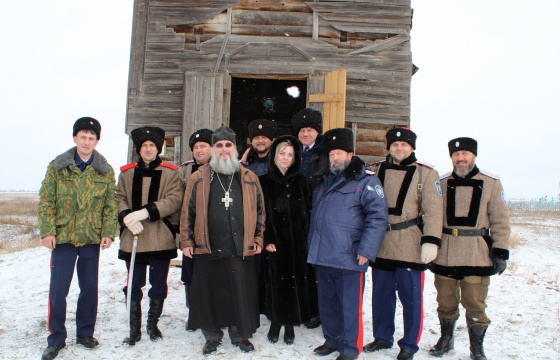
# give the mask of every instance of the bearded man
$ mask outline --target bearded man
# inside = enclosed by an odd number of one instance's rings
[[[477,155],[477,141],[468,137],[461,137],[449,140],[448,147],[454,170],[442,176],[441,187],[443,195],[444,215],[441,250],[429,268],[435,273],[435,285],[437,292],[438,314],[441,326],[441,337],[430,351],[431,356],[441,357],[454,347],[454,330],[459,314],[459,302],[466,310],[466,319],[470,342],[470,359],[479,360],[486,359],[483,347],[483,340],[490,321],[485,312],[490,280],[490,276],[503,273],[506,269],[509,256],[509,239],[510,233],[509,214],[501,181],[498,177],[478,168],[475,163]]]
[[[317,185],[313,191],[311,220],[308,238],[308,262],[315,266],[317,282],[320,314],[325,342],[314,350],[315,355],[326,356],[336,351],[340,353],[336,360],[351,360],[357,358],[362,350],[363,327],[361,310],[365,280],[364,275],[368,268],[369,261],[374,261],[383,241],[388,221],[387,204],[379,178],[366,173],[364,162],[354,155],[353,131],[344,127],[328,130],[324,135],[325,149],[329,155],[330,171]]]
[[[206,341],[202,351],[205,356],[214,353],[221,342],[223,335],[221,328],[227,327],[231,342],[243,352],[250,352],[255,349],[249,339],[256,331],[259,325],[257,282],[253,255],[258,254],[262,251],[265,222],[265,211],[262,195],[262,190],[257,176],[251,171],[240,166],[235,145],[235,133],[224,125],[212,134],[213,147],[210,163],[200,167],[188,180],[182,208],[180,246],[185,256],[196,258],[191,287],[190,312],[187,326],[189,330],[201,329]]]

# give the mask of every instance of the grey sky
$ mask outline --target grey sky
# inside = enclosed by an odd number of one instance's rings
[[[479,141],[478,166],[502,177],[507,197],[539,197],[546,194],[557,197],[560,192],[560,166],[556,164],[560,119],[557,107],[560,100],[560,49],[556,17],[560,10],[560,2],[555,0],[516,1],[494,0],[490,1],[472,0],[451,1],[413,0],[414,14],[412,36],[413,61],[421,69],[412,79],[411,108],[411,127],[418,134],[417,157],[436,166],[441,175],[452,169],[446,146],[449,139],[459,136],[471,136]],[[103,128],[98,150],[105,155],[118,173],[118,167],[125,164],[128,142],[124,132],[133,0],[100,0],[93,2],[62,0],[30,1],[4,1],[0,7],[0,36],[1,40],[0,73],[2,80],[0,118],[3,137],[0,147],[5,157],[0,183],[0,190],[38,190],[49,161],[72,146],[72,123],[81,116],[91,116],[100,120]]]

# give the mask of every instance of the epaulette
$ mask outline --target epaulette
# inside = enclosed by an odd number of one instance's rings
[[[196,161],[192,160],[188,160],[179,165],[182,166],[186,166],[194,163]]]
[[[498,180],[499,178],[499,176],[486,171],[482,169],[479,169],[480,173],[494,179]]]
[[[138,165],[137,164],[136,162],[132,162],[132,163],[127,164],[120,167],[121,172],[123,172],[130,169],[134,168]]]
[[[435,166],[431,164],[421,161],[416,160],[418,161],[415,162],[423,166],[433,169],[435,168]]]
[[[452,174],[452,172],[448,172],[440,176],[440,180],[442,180],[451,176]]]
[[[165,167],[169,168],[175,171],[178,170],[178,167],[172,164],[164,162],[163,161],[160,165],[164,167]]]

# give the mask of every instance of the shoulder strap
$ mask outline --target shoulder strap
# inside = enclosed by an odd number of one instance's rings
[[[121,172],[124,172],[125,171],[133,168],[136,167],[137,163],[136,162],[132,162],[132,163],[127,164],[120,167]]]
[[[422,181],[422,170],[423,166],[419,164],[418,168],[419,174],[419,178],[417,187],[418,201],[418,221],[421,222],[422,218],[422,192],[423,188]]]

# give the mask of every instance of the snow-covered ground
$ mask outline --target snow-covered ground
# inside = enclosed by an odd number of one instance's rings
[[[512,213],[514,239],[521,244],[513,248],[507,271],[501,276],[492,277],[487,312],[492,321],[485,340],[486,353],[489,359],[560,359],[560,213],[550,213],[543,217],[536,213]],[[67,345],[56,359],[203,359],[201,352],[204,341],[200,332],[185,332],[185,322],[188,313],[184,303],[184,293],[179,268],[172,267],[169,276],[169,294],[159,326],[165,338],[158,342],[150,342],[144,330],[142,340],[135,346],[122,345],[121,341],[127,334],[125,305],[122,290],[126,275],[124,262],[117,259],[118,240],[111,248],[102,252],[100,264],[99,311],[95,335],[102,344],[92,351],[75,344],[75,309],[78,292],[76,276],[68,297],[67,327],[68,331]],[[0,256],[0,359],[38,359],[46,345],[46,321],[50,255],[48,249],[40,247]],[[288,346],[281,340],[274,345],[267,342],[268,320],[261,316],[261,326],[252,340],[256,348],[253,353],[244,354],[231,345],[226,334],[217,354],[206,358],[215,359],[319,359],[312,350],[323,342],[321,330],[297,327],[295,344]],[[427,352],[439,337],[439,324],[436,311],[436,294],[433,284],[433,275],[427,271],[424,297],[425,311],[424,330],[415,359],[433,359]],[[442,359],[469,359],[468,337],[463,308],[456,332],[455,349]],[[371,312],[371,277],[369,273],[364,299],[364,343],[372,341]],[[395,359],[399,350],[396,346],[391,349],[373,353],[362,353],[358,359]],[[402,322],[400,310],[396,322],[397,327],[396,340],[402,335]],[[144,328],[149,299],[146,295],[143,301]],[[0,228],[0,240],[7,238]],[[337,352],[324,359],[336,359]]]

